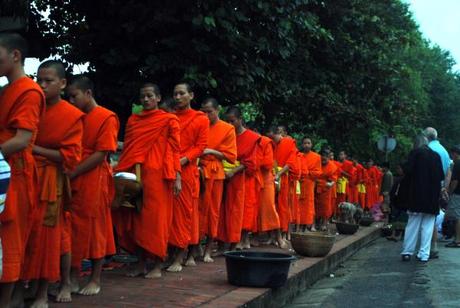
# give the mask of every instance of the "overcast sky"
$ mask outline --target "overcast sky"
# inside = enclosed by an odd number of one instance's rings
[[[443,49],[450,51],[457,64],[455,67],[456,70],[460,70],[460,0],[402,0],[410,4],[410,8],[413,13],[415,19],[418,24],[423,35],[433,43],[438,45]],[[27,59],[25,67],[27,74],[34,74],[40,62],[36,59]],[[74,73],[80,73],[86,69],[86,66],[74,67]],[[6,84],[6,78],[0,78],[0,85]]]

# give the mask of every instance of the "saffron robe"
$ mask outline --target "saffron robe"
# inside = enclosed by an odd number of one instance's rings
[[[368,180],[367,171],[361,164],[357,164],[356,167],[356,174],[358,186],[358,199],[359,203],[363,209],[367,209],[369,208],[366,201],[367,190],[366,188]]]
[[[113,198],[113,185],[112,170],[107,158],[99,165],[74,179],[73,184],[74,193],[72,197],[71,208],[72,234],[72,267],[80,268],[82,259],[99,259],[115,253],[115,247],[110,206]],[[115,152],[117,148],[117,136],[119,128],[119,122],[116,114],[109,110],[100,106],[97,106],[83,117],[82,162],[96,151],[105,152]]]
[[[121,207],[112,211],[114,223],[120,246],[134,254],[138,246],[144,249],[147,255],[154,256],[164,259],[167,254],[167,248],[173,212],[173,187],[177,172],[180,172],[180,128],[178,118],[174,115],[158,109],[143,111],[139,114],[132,114],[128,120],[126,128],[123,152],[115,169],[116,172],[135,172],[136,163],[141,165],[141,181],[143,189],[142,208],[139,213],[131,209]]]
[[[182,181],[182,190],[179,196],[174,197],[173,206],[173,216],[169,241],[170,244],[179,248],[184,249],[190,244],[198,244],[199,240],[199,212],[198,208],[199,188],[199,172],[197,164],[197,160],[207,146],[209,131],[209,121],[206,115],[202,112],[191,109],[176,111],[180,126],[180,157],[186,157],[189,162],[182,167],[181,177]]]
[[[15,136],[17,129],[22,129],[32,132],[32,137],[27,148],[9,156],[7,160],[11,168],[11,177],[6,199],[4,211],[0,214],[0,238],[2,242],[3,258],[3,272],[0,282],[5,283],[17,281],[20,275],[26,243],[29,237],[31,229],[31,220],[36,218],[37,196],[37,190],[38,182],[35,161],[32,154],[32,146],[36,138],[40,116],[45,112],[45,97],[40,87],[31,79],[27,77],[22,77],[8,85],[0,92],[0,144],[2,144]]]
[[[262,184],[259,200],[258,231],[263,232],[279,229],[280,227],[280,223],[279,216],[276,210],[275,197],[275,190],[273,169],[274,165],[274,152],[275,144],[271,139],[265,136],[261,136],[258,145],[258,158]]]
[[[333,161],[329,161],[326,165],[322,165],[322,170],[321,174],[318,178],[317,183],[315,200],[316,202],[316,216],[325,219],[329,219],[333,214],[334,206],[332,197],[333,191],[335,184],[331,187],[327,186],[327,182],[336,181],[337,179],[337,171],[338,167]]]
[[[290,219],[290,223],[299,224],[300,219],[299,202],[300,190],[299,181],[301,177],[301,152],[297,151],[295,159],[296,159],[296,163],[292,169],[290,167],[289,176],[289,206],[291,214]]]
[[[359,202],[359,197],[357,177],[357,168],[353,165],[351,169],[350,168],[351,175],[349,180],[347,201],[354,204],[358,204]]]
[[[377,167],[373,166],[367,169],[368,179],[366,190],[367,191],[366,198],[367,208],[371,208],[378,202],[379,196],[379,192],[378,188],[379,184],[379,172]]]
[[[299,198],[299,205],[300,219],[299,223],[303,225],[310,225],[314,223],[315,213],[315,183],[316,179],[320,176],[322,171],[321,162],[321,156],[313,151],[311,151],[302,155],[301,166],[302,170],[301,181],[301,194]]]
[[[257,158],[257,143],[261,136],[250,130],[246,129],[243,133],[237,135],[237,159],[241,165],[245,166],[244,170],[236,174],[226,182],[224,189],[223,203],[221,208],[219,220],[218,233],[217,238],[221,241],[228,243],[236,243],[240,241],[243,228],[243,219],[246,219],[247,226],[254,223],[254,211],[257,204],[257,197],[255,188],[257,179],[256,174],[258,169]],[[252,219],[252,223],[249,220]]]
[[[81,146],[83,131],[82,112],[63,99],[54,105],[48,106],[44,115],[40,122],[36,142],[38,146],[59,151],[63,159],[62,163],[53,162],[42,156],[34,156],[37,162],[39,185],[39,219],[33,226],[32,232],[26,250],[26,254],[34,257],[26,258],[22,276],[23,280],[43,279],[53,282],[58,281],[60,277],[60,257],[63,250],[70,252],[70,239],[62,235],[67,213],[64,209],[71,204],[64,204],[68,199],[70,187],[66,185],[67,181],[63,172],[74,169],[81,159]]]
[[[277,169],[282,168],[287,165],[289,168],[289,170],[293,170],[297,168],[297,149],[296,144],[294,139],[287,137],[283,137],[276,146],[274,154],[275,162],[275,166]],[[289,206],[289,176],[287,172],[281,176],[280,181],[280,190],[277,196],[277,209],[280,220],[280,227],[283,232],[288,232],[289,228],[289,223],[291,220],[291,212]]]
[[[213,155],[205,155],[200,158],[200,167],[203,173],[205,180],[205,190],[200,196],[199,211],[200,215],[199,219],[200,227],[200,239],[206,235],[214,239],[217,235],[220,210],[224,185],[225,175],[223,163]],[[210,126],[208,141],[208,148],[221,152],[224,156],[226,161],[232,164],[236,162],[237,154],[236,135],[234,127],[226,122],[219,120],[215,124]]]

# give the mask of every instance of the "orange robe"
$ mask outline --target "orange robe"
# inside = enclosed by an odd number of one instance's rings
[[[285,137],[280,140],[280,142],[276,145],[274,154],[275,160],[275,166],[278,168],[282,168],[287,165],[291,171],[291,169],[296,169],[297,161],[297,151],[296,144],[294,139],[287,137]],[[289,206],[289,176],[287,172],[281,176],[280,181],[280,190],[277,196],[277,209],[280,220],[280,227],[283,232],[288,232],[289,228],[289,223],[291,220],[291,212]]]
[[[297,184],[301,177],[301,158],[302,152],[297,151],[295,159],[296,159],[296,164],[295,162],[294,168],[290,168],[289,173],[289,206],[291,214],[290,219],[290,223],[294,224],[298,224],[300,220],[299,201],[299,194],[297,194],[298,190]]]
[[[326,165],[322,165],[322,172],[317,181],[315,201],[316,201],[316,216],[325,219],[329,219],[333,214],[334,206],[332,197],[333,191],[333,187],[335,187],[335,184],[330,187],[326,186],[327,182],[334,181],[334,183],[337,179],[337,165],[333,161],[329,161]]]
[[[261,136],[258,146],[258,158],[262,183],[259,200],[258,231],[263,232],[279,229],[280,227],[280,222],[275,203],[275,190],[273,169],[274,163],[274,150],[275,144],[271,139],[265,136]]]
[[[348,191],[348,195],[347,199],[349,203],[358,204],[359,202],[359,196],[357,184],[358,184],[357,179],[357,168],[353,165],[350,171],[349,185],[347,186],[349,187]]]
[[[219,220],[218,234],[217,238],[221,241],[228,243],[236,243],[240,241],[244,220],[248,229],[253,228],[255,209],[257,205],[257,193],[256,189],[258,165],[257,162],[257,143],[261,136],[247,128],[243,133],[237,135],[237,159],[241,164],[245,166],[244,170],[234,175],[231,179],[227,180],[224,189],[223,204],[221,208]]]
[[[346,197],[345,194],[338,193],[338,186],[336,181],[336,183],[332,189],[332,197],[333,213],[334,215],[337,213],[337,209],[338,203],[342,201],[340,200],[345,200]],[[334,160],[330,162],[335,163],[336,169],[337,167],[335,176],[337,180],[341,177],[342,172],[342,163]]]
[[[141,164],[141,180],[143,188],[143,205],[140,214],[133,210],[121,207],[113,211],[113,219],[120,246],[134,254],[139,246],[146,251],[147,255],[154,256],[164,259],[167,254],[167,248],[173,211],[173,187],[177,172],[181,171],[180,164],[180,130],[178,118],[174,115],[160,110],[148,110],[131,116],[127,123],[123,150],[115,171],[119,172],[123,171],[135,173],[135,164]]]
[[[368,180],[367,171],[361,164],[357,164],[356,167],[357,171],[356,172],[357,181],[358,185],[363,186],[366,191],[366,192],[358,191],[358,198],[359,203],[363,209],[367,209],[368,207],[366,200],[367,191],[366,189]]]
[[[225,175],[224,169],[222,161],[217,159],[214,155],[205,155],[200,160],[200,166],[203,172],[205,180],[205,190],[200,196],[200,200],[199,209],[200,217],[199,221],[200,225],[200,237],[203,238],[206,234],[211,238],[215,238],[217,234],[220,210],[224,185]],[[225,156],[225,160],[232,164],[235,163],[237,155],[236,136],[235,130],[233,126],[219,119],[215,124],[210,126],[208,141],[208,148],[221,152]]]
[[[73,183],[74,194],[72,198],[71,212],[72,228],[72,267],[80,267],[82,259],[99,259],[115,253],[115,247],[110,206],[113,198],[113,180],[111,166],[106,158],[102,163],[91,170],[77,177]],[[116,114],[109,110],[100,106],[96,107],[83,117],[82,162],[96,151],[115,152],[117,148],[117,137],[119,126],[119,122]]]
[[[191,109],[176,111],[180,126],[180,157],[188,157],[188,163],[182,167],[181,177],[182,181],[182,190],[178,197],[174,197],[173,208],[173,216],[169,241],[170,244],[179,248],[184,249],[189,245],[199,244],[199,212],[198,208],[199,188],[199,171],[197,165],[197,159],[201,156],[203,151],[207,146],[209,131],[209,121],[206,115],[202,112]]]
[[[4,283],[18,281],[24,256],[25,245],[30,234],[31,219],[35,219],[38,197],[36,188],[38,184],[35,161],[32,154],[32,145],[36,138],[40,115],[44,112],[45,104],[45,97],[39,86],[28,77],[22,77],[5,87],[0,94],[0,145],[15,136],[17,129],[22,129],[32,132],[32,138],[27,148],[6,158],[11,167],[11,177],[4,210],[0,215],[0,237],[3,249],[3,273],[0,282]]]
[[[367,169],[368,179],[367,191],[366,200],[367,206],[368,208],[372,208],[378,201],[378,197],[379,193],[378,190],[379,172],[377,167],[373,166]]]
[[[299,223],[303,225],[310,225],[314,223],[315,213],[315,183],[316,179],[320,176],[322,171],[321,162],[321,156],[313,151],[303,154],[301,164],[302,168],[301,187],[301,194],[299,200],[299,205],[300,219]]]
[[[83,125],[82,121],[83,113],[66,101],[62,100],[56,104],[47,108],[46,112],[40,122],[36,143],[38,146],[59,151],[63,159],[63,163],[56,163],[41,156],[34,156],[37,162],[40,195],[39,196],[39,206],[38,210],[40,219],[34,223],[26,250],[26,254],[34,257],[26,258],[22,276],[22,280],[44,279],[54,282],[60,279],[60,257],[63,250],[70,253],[70,240],[61,233],[65,232],[67,212],[65,208],[70,205],[63,203],[71,201],[65,196],[69,196],[70,190],[63,172],[73,170],[81,159],[81,146],[83,131]]]

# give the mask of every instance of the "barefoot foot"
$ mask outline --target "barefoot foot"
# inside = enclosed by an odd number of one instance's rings
[[[195,266],[197,265],[193,256],[191,256],[186,260],[185,265],[186,266]]]
[[[161,268],[154,268],[144,276],[147,279],[152,279],[161,278],[162,276]]]
[[[279,239],[278,242],[277,242],[280,249],[287,249],[289,247],[287,242],[285,240],[281,239]]]
[[[203,262],[208,263],[212,263],[214,262],[214,258],[213,260],[212,258],[209,254],[205,254],[204,259],[203,257]]]
[[[89,283],[78,292],[78,294],[87,296],[91,296],[99,294],[101,289],[100,284],[96,283],[97,282],[90,281]]]
[[[30,307],[31,308],[48,308],[48,302],[46,298],[41,298],[43,299],[36,299]]]
[[[176,263],[176,262],[174,263],[166,269],[166,271],[171,272],[178,272],[182,271],[182,265],[180,263]]]
[[[62,285],[57,295],[56,296],[55,301],[61,303],[67,303],[72,302],[71,293],[71,285],[69,284],[65,284],[67,285]]]

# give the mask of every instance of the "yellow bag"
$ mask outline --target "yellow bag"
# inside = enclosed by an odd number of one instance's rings
[[[359,194],[360,193],[366,193],[366,186],[363,184],[358,184],[357,186]]]
[[[348,181],[349,180],[345,177],[340,177],[337,182],[337,193],[340,194],[346,194],[346,189]]]

